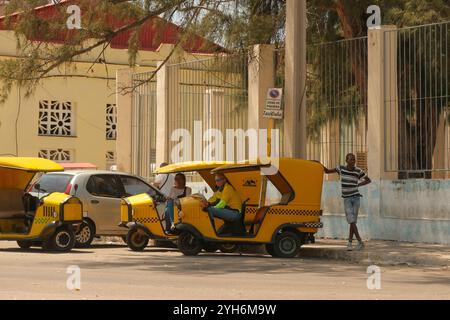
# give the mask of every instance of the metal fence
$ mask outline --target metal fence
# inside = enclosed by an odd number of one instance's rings
[[[235,55],[231,56],[220,56],[179,64],[168,65],[169,87],[173,92],[168,112],[168,137],[169,153],[180,142],[172,139],[172,135],[176,130],[183,129],[190,133],[192,146],[199,147],[195,139],[199,133],[203,138],[208,129],[215,129],[221,132],[224,139],[223,150],[223,155],[226,155],[226,143],[225,138],[227,129],[240,129],[247,130],[248,124],[248,83],[247,76],[248,68],[247,57],[243,55]],[[182,154],[182,160],[200,160],[193,147],[188,154]],[[201,141],[199,150],[203,150],[210,143]]]
[[[156,130],[157,126],[156,111],[156,74],[153,78],[153,72],[134,74],[132,79],[134,91],[133,93],[132,118],[132,151],[131,153],[132,173],[140,176],[149,181],[153,178],[155,170],[157,169],[156,162]]]
[[[357,157],[357,166],[367,170],[367,82],[368,78],[367,57],[367,37],[363,37],[328,43],[324,43],[309,45],[307,49],[307,88],[306,92],[307,106],[307,130],[308,136],[307,155],[309,159],[318,160],[330,168],[345,161],[345,156],[349,153],[354,153]]]
[[[386,171],[398,172],[400,178],[434,178],[445,177],[445,171],[450,171],[450,115],[449,92],[449,48],[450,43],[449,22],[394,30],[385,32],[384,37],[386,51],[385,55],[388,62],[386,69],[385,133],[386,138],[385,163]]]

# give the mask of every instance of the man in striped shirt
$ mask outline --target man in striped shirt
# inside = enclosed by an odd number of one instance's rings
[[[357,188],[370,184],[371,180],[364,171],[357,167],[356,166],[356,158],[354,154],[348,154],[346,157],[346,166],[339,165],[334,169],[329,169],[324,166],[325,174],[332,174],[336,173],[340,175],[341,182],[342,196],[344,200],[345,211],[347,220],[350,226],[348,248],[349,251],[353,250],[352,242],[355,235],[358,242],[357,250],[360,250],[364,248],[364,244],[359,234],[357,226],[357,221],[360,205],[360,200],[362,196]]]

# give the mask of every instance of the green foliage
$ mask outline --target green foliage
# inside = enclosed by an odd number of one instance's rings
[[[1,96],[6,98],[13,85],[19,85],[25,88],[25,93],[30,94],[40,80],[53,76],[62,67],[70,66],[78,57],[95,50],[105,50],[113,37],[123,32],[131,32],[128,51],[130,65],[134,65],[139,51],[138,38],[141,27],[149,20],[158,17],[178,24],[182,31],[179,46],[189,42],[193,35],[200,35],[224,47],[231,52],[247,53],[251,45],[270,42],[280,48],[284,46],[285,30],[286,0],[131,0],[78,0],[77,3],[83,11],[82,30],[72,31],[62,44],[54,44],[46,42],[37,42],[32,40],[49,40],[66,31],[66,20],[68,16],[65,4],[58,5],[55,15],[50,19],[43,19],[32,9],[46,2],[42,0],[12,0],[7,8],[7,13],[21,12],[17,19],[9,17],[6,22],[15,32],[17,39],[17,47],[22,58],[18,60],[8,60],[0,62]],[[447,20],[450,15],[450,3],[444,0],[356,0],[352,1],[338,0],[308,0],[308,43],[316,43],[366,35],[366,8],[373,3],[381,6],[384,24],[396,24],[400,27]],[[277,77],[281,79],[284,59],[278,59]],[[111,25],[111,16],[120,21],[125,21],[125,26]],[[352,71],[356,74],[360,66],[356,65]],[[158,20],[162,25],[164,20]]]

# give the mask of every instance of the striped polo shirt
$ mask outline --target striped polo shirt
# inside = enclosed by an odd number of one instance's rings
[[[340,176],[341,180],[342,198],[361,197],[363,196],[359,193],[358,186],[359,182],[363,179],[367,177],[366,173],[361,169],[357,167],[354,168],[353,171],[348,170],[346,166],[337,166],[336,170]]]

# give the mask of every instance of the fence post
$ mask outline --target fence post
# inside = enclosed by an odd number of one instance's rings
[[[156,99],[157,107],[156,116],[157,120],[156,141],[156,165],[158,166],[164,162],[171,163],[170,155],[171,153],[170,147],[172,145],[170,141],[172,132],[170,132],[170,128],[175,129],[179,129],[173,127],[169,121],[173,121],[173,119],[169,119],[170,113],[177,114],[180,112],[180,94],[179,71],[179,67],[169,65],[178,59],[178,56],[174,54],[174,56],[165,63],[159,62],[158,65],[159,70],[157,73]],[[173,45],[166,45],[168,49],[173,50]]]
[[[382,26],[368,29],[368,130],[367,134],[368,148],[368,170],[371,177],[376,181],[383,179],[396,179],[395,169],[391,173],[386,172],[386,158],[395,165],[394,169],[398,167],[398,135],[397,106],[398,102],[397,95],[397,35],[395,26]],[[389,148],[385,148],[386,143],[389,143]],[[389,122],[385,121],[389,118]]]
[[[132,116],[133,94],[131,91],[132,85],[132,69],[130,68],[118,70],[116,73],[116,91],[119,93],[116,95],[117,113],[117,131],[118,131],[116,143],[116,155],[118,170],[125,172],[131,172],[132,168],[132,144],[130,143],[132,139]]]
[[[249,76],[248,103],[249,105],[248,110],[248,129],[268,129],[268,119],[263,118],[263,112],[268,89],[273,87],[275,78],[274,71],[274,61],[275,47],[272,45],[255,45],[249,58],[249,71],[248,78]]]
[[[285,157],[302,158],[307,158],[306,149],[307,142],[306,133],[306,32],[307,23],[306,11],[306,0],[288,0],[286,14],[286,47],[285,58],[286,62],[285,67],[285,109],[284,132],[284,153]]]

